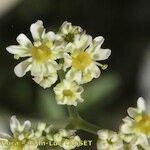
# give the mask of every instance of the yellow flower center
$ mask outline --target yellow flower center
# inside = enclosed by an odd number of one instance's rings
[[[41,64],[46,62],[53,57],[51,56],[53,55],[51,50],[49,46],[45,44],[44,46],[44,44],[37,47],[35,45],[31,50],[31,54],[34,60],[38,62],[38,63],[42,63]]]
[[[71,97],[73,96],[73,92],[70,90],[64,90],[63,93],[64,96]]]
[[[148,115],[144,115],[142,116],[138,116],[135,118],[136,124],[135,123],[135,128],[137,132],[143,133],[148,136],[150,136],[150,116]]]
[[[73,58],[72,65],[75,69],[83,71],[86,67],[90,65],[91,61],[92,61],[90,55],[86,52],[80,52],[78,55]]]

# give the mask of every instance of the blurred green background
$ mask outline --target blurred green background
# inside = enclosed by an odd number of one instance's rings
[[[20,33],[24,33],[31,38],[29,29],[31,24],[39,19],[43,20],[45,27],[49,30],[57,31],[60,25],[66,20],[82,27],[90,34],[94,37],[101,35],[106,39],[103,45],[104,48],[110,48],[112,51],[112,55],[106,62],[109,66],[107,70],[103,71],[99,79],[96,79],[92,82],[84,85],[85,91],[83,95],[85,99],[85,103],[77,105],[79,112],[84,119],[105,128],[116,130],[117,131],[122,118],[126,116],[126,109],[130,106],[135,106],[138,97],[142,96],[146,99],[148,104],[150,99],[150,82],[149,78],[150,74],[150,54],[149,50],[150,46],[150,0],[0,0],[0,81],[0,131],[7,131],[9,126],[8,122],[11,115],[16,115],[20,118],[32,120],[36,122],[42,120],[52,123],[59,127],[63,127],[65,125],[67,118],[67,112],[65,106],[58,106],[55,101],[52,89],[48,89],[44,90],[32,81],[31,76],[28,75],[22,78],[17,78],[12,70],[19,61],[14,60],[12,55],[11,55],[6,51],[6,47],[13,44],[16,44],[16,38]],[[79,132],[82,138],[96,140],[95,136],[84,132]],[[95,146],[93,143],[93,148],[82,148],[95,150]]]

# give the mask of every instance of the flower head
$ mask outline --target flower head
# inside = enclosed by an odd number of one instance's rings
[[[107,66],[105,65],[103,65],[96,61],[106,60],[104,59],[106,59],[110,56],[111,52],[109,49],[102,49],[101,46],[104,40],[103,37],[96,37],[92,42],[92,40],[91,36],[84,34],[80,35],[82,36],[77,35],[74,44],[71,44],[66,47],[66,51],[70,54],[64,56],[65,58],[64,69],[71,67],[69,71],[67,72],[66,77],[67,79],[71,79],[76,81],[79,84],[83,84],[89,82],[94,78],[98,78],[100,75],[100,70],[98,66],[99,66],[103,69],[107,68]]]
[[[6,48],[9,53],[14,54],[14,57],[18,59],[21,57],[27,57],[27,59],[23,61],[16,66],[14,70],[16,75],[19,77],[25,76],[26,72],[31,71],[31,75],[34,76],[47,76],[54,72],[55,72],[60,68],[56,61],[54,61],[60,57],[61,49],[58,45],[57,48],[54,43],[57,36],[52,32],[51,31],[47,33],[45,31],[42,21],[37,21],[37,22],[31,25],[30,29],[34,42],[32,43],[24,34],[20,34],[17,38],[17,43],[18,41],[19,45],[13,45]]]
[[[123,142],[117,133],[112,131],[104,130],[100,130],[99,129],[98,134],[97,149],[100,150],[123,150]]]
[[[80,146],[81,140],[79,136],[75,135],[75,130],[69,130],[61,129],[55,134],[54,135],[54,140],[59,146],[64,148],[66,150],[70,150],[75,149],[75,148]]]
[[[130,145],[137,146],[135,147],[139,146],[147,150],[148,149],[150,149],[148,141],[147,137],[148,139],[150,136],[150,115],[147,113],[144,99],[141,96],[137,101],[137,108],[132,108],[131,106],[128,110],[128,112],[129,116],[125,117],[123,120],[124,123],[121,125],[120,130],[120,135],[125,142],[130,143]]]
[[[34,140],[34,133],[31,129],[31,122],[29,121],[25,121],[24,124],[20,124],[20,123],[15,116],[12,116],[10,122],[10,127],[12,134],[12,136],[9,135],[4,133],[0,133],[0,141],[3,141],[4,143],[4,145],[2,145],[2,148],[10,150],[29,150],[29,149],[33,150],[37,150],[37,145],[29,145],[28,143],[32,140]]]
[[[69,43],[73,43],[75,39],[76,35],[81,34],[83,32],[82,28],[78,26],[74,26],[69,22],[65,21],[61,26],[58,33],[61,38],[59,39],[61,42],[62,43],[65,45],[67,45]]]
[[[132,108],[132,107],[128,109],[128,111],[129,117],[125,117],[127,118],[123,119],[124,123],[121,127],[122,132],[127,133],[133,133],[147,135],[145,136],[150,137],[150,116],[146,111],[145,102],[143,98],[141,96],[137,101],[137,108]]]
[[[49,125],[49,127],[46,123],[42,122],[39,122],[37,127],[37,131],[35,132],[35,136],[39,139],[41,139],[43,141],[53,141],[53,133],[52,135],[53,129],[54,131],[53,125]]]
[[[51,87],[57,80],[57,76],[58,78],[57,72],[52,72],[51,74],[42,76],[37,76],[33,78],[34,81],[42,87],[44,88],[48,88]]]
[[[83,93],[83,88],[77,84],[77,83],[70,80],[63,80],[62,82],[57,84],[55,88],[54,86],[54,90],[56,97],[55,95],[57,103],[63,105],[74,105],[76,106],[78,102],[83,102],[83,100],[81,96],[82,91]]]

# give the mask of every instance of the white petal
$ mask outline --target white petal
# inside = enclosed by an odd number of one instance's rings
[[[71,69],[67,72],[66,77],[66,79],[73,80],[74,80],[79,84],[83,83],[82,82],[82,72],[80,71],[78,71]]]
[[[93,41],[95,45],[100,45],[101,46],[103,44],[104,40],[105,39],[101,36],[97,36],[99,37],[96,37]]]
[[[28,59],[27,59],[24,61],[23,61],[17,65],[14,69],[15,74],[19,77],[23,77],[26,73],[27,72],[29,71],[31,67],[31,63],[32,59],[30,58]]]
[[[42,87],[44,88],[48,88],[52,86],[57,80],[57,73],[52,73],[48,76],[47,76],[43,77],[45,76],[41,77],[43,76],[39,77],[38,76],[33,78],[33,80],[37,83]]]
[[[31,56],[31,54],[30,49],[23,47],[19,45],[13,45],[6,48],[6,50],[10,53],[16,55],[18,55],[20,57],[24,57]]]
[[[32,47],[32,43],[31,42],[26,36],[27,35],[21,34],[16,38],[18,39],[16,39],[18,43],[22,46],[23,46],[27,48],[31,48]]]
[[[133,133],[133,129],[129,128],[131,127],[126,124],[123,124],[121,127],[121,132],[125,134],[129,134]]]
[[[71,67],[72,61],[72,60],[71,56],[67,53],[64,54],[64,60],[63,69],[65,72],[67,68]]]
[[[27,121],[24,122],[23,127],[25,132],[29,131],[31,127],[31,122],[27,120]]]
[[[108,139],[109,135],[108,131],[106,130],[99,130],[97,133],[99,137],[99,139],[106,140]]]
[[[76,46],[74,44],[70,43],[68,43],[65,48],[65,51],[68,52],[72,53],[76,50]]]
[[[92,37],[90,35],[82,34],[81,36],[79,35],[75,36],[75,45],[77,49],[80,49],[85,50],[90,44],[92,40]]]
[[[128,107],[127,113],[128,111],[129,116],[133,118],[138,114],[138,109],[130,107],[129,109]]]
[[[91,74],[92,74],[94,78],[98,78],[99,77],[101,72],[100,71],[99,67],[93,63],[92,62],[91,69]]]
[[[9,135],[5,133],[0,133],[0,139],[5,139],[10,140],[12,137]]]
[[[34,40],[36,41],[41,40],[43,33],[44,35],[45,30],[43,24],[43,22],[39,20],[37,22],[32,24],[30,28],[31,33]]]
[[[146,109],[145,100],[141,97],[139,98],[138,98],[137,102],[137,106],[140,110],[145,111]]]
[[[60,32],[62,32],[64,34],[68,34],[70,31],[72,26],[70,22],[65,21],[61,26],[60,28]]]
[[[50,31],[51,32],[46,33],[44,37],[44,40],[49,41],[54,41],[56,38],[56,36],[54,32]]]
[[[12,132],[13,133],[18,130],[20,129],[20,123],[17,119],[16,116],[12,116],[10,120],[10,128]]]
[[[92,56],[94,60],[104,60],[108,59],[108,58],[111,54],[111,50],[109,49],[103,49],[99,48],[94,51],[96,52],[93,52],[93,56]]]

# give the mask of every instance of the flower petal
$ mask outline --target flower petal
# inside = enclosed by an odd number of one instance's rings
[[[141,97],[139,98],[138,98],[137,102],[137,106],[140,110],[145,111],[146,109],[145,100]]]
[[[0,139],[4,139],[11,140],[12,137],[9,135],[5,133],[0,133]]]
[[[54,32],[50,31],[51,32],[46,33],[44,37],[43,38],[44,41],[51,41],[51,42],[55,40],[56,38],[56,36]],[[57,35],[57,37],[58,37],[58,36]]]
[[[32,43],[31,42],[26,36],[26,35],[21,33],[17,38],[18,39],[16,39],[18,43],[22,46],[27,48],[31,48],[32,47]]]
[[[23,77],[26,73],[27,72],[31,69],[31,63],[32,59],[30,58],[28,59],[27,59],[24,61],[23,61],[17,65],[14,69],[15,74],[19,77]]]
[[[25,132],[28,132],[30,130],[31,126],[31,122],[27,120],[27,121],[24,122],[23,127]]]
[[[40,20],[36,21],[38,22],[32,24],[30,28],[31,33],[34,40],[34,41],[38,41],[41,40],[43,35],[45,31],[43,24],[44,23]]]
[[[30,49],[23,47],[19,45],[13,45],[6,48],[6,50],[10,53],[16,55],[18,55],[20,57],[24,57],[31,56]]]
[[[129,107],[127,111],[130,117],[134,118],[138,113],[138,109],[130,107]]]
[[[56,72],[54,73],[52,73],[47,76],[38,76],[33,78],[34,81],[42,87],[44,88],[48,88],[52,86],[57,80],[57,76],[58,77]]]
[[[19,130],[21,125],[20,124],[20,123],[16,117],[17,116],[12,116],[10,120],[10,128],[13,134],[14,132]]]
[[[66,79],[73,80],[74,80],[79,84],[83,83],[82,82],[82,72],[81,71],[77,71],[73,69],[71,69],[67,72],[66,77]]]
[[[92,40],[92,37],[91,36],[86,34],[81,34],[83,35],[79,35],[75,36],[75,40],[74,43],[77,49],[80,49],[85,50],[90,44]]]
[[[111,54],[111,50],[110,49],[106,49],[99,48],[95,49],[95,51],[93,52],[93,56],[92,56],[94,60],[104,60],[108,59],[108,58]]]
[[[103,44],[104,40],[105,39],[101,36],[96,37],[93,41],[95,46],[96,45],[100,45],[101,46]]]

